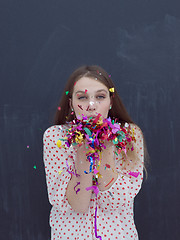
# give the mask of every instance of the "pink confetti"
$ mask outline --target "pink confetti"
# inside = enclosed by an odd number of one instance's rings
[[[97,174],[99,171],[96,169],[94,169],[94,174]]]
[[[130,170],[129,175],[133,176],[137,178],[140,173],[141,172],[131,172]]]
[[[99,193],[99,190],[97,186],[90,186],[92,187],[87,187],[86,189],[87,191],[92,190],[93,190],[96,195]]]
[[[60,105],[58,108],[59,112],[61,109]]]

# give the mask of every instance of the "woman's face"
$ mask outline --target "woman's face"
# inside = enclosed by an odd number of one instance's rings
[[[111,100],[108,88],[103,84],[97,80],[87,77],[82,77],[75,84],[72,96],[72,101],[70,98],[70,105],[73,109],[75,113],[76,117],[78,116],[82,117],[82,113],[85,116],[90,117],[94,117],[98,114],[100,113],[104,118],[107,118],[110,107],[111,105],[112,107]]]

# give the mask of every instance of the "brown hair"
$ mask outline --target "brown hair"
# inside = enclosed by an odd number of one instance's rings
[[[54,119],[54,123],[57,125],[65,124],[67,122],[72,121],[75,117],[76,116],[71,114],[71,109],[69,103],[69,98],[72,98],[73,88],[74,90],[74,84],[81,78],[86,76],[87,77],[91,78],[96,79],[105,85],[108,89],[113,88],[114,88],[114,92],[110,92],[110,96],[112,99],[112,107],[110,111],[109,112],[108,117],[111,117],[111,119],[117,119],[117,121],[123,123],[127,122],[129,123],[133,123],[133,122],[119,96],[115,87],[115,86],[107,72],[102,68],[101,67],[96,65],[91,65],[93,66],[82,66],[75,70],[70,76],[65,87],[63,94],[59,103],[59,108],[60,106],[61,110],[57,110]]]

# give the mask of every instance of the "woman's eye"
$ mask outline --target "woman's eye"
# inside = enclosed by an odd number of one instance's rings
[[[104,99],[106,97],[102,95],[101,95],[96,97],[99,99]]]
[[[77,98],[79,99],[79,100],[87,98],[85,96],[81,96]]]

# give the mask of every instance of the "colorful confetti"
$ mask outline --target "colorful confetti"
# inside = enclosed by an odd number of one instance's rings
[[[118,155],[122,151],[126,154],[127,151],[126,148],[129,144],[135,142],[136,140],[132,131],[129,124],[122,125],[109,117],[110,118],[103,118],[101,114],[99,114],[94,118],[89,118],[82,114],[82,116],[78,115],[76,120],[75,118],[72,122],[69,122],[70,126],[66,131],[67,131],[64,139],[59,139],[65,141],[66,148],[68,148],[75,145],[80,146],[85,142],[87,150],[86,155],[87,159],[90,163],[89,172],[84,171],[86,174],[93,173],[93,186],[86,188],[86,191],[93,190],[97,197],[99,192],[98,185],[98,178],[102,177],[99,170],[101,162],[101,154],[102,150],[106,148],[105,144],[105,140],[110,142],[114,145],[116,149],[115,154]],[[95,215],[95,232],[96,238],[102,239],[101,236],[97,236],[97,206],[96,204]],[[79,176],[76,171],[74,172],[71,171],[69,166],[67,160],[66,161],[67,170],[70,174],[74,174],[75,176]],[[73,188],[77,195],[80,190],[81,189],[76,187],[81,183],[77,181],[77,185]],[[109,186],[114,180],[113,176],[109,183],[105,184],[105,188]],[[111,169],[111,166],[106,162],[105,168]],[[114,88],[111,88],[110,91],[114,93]],[[79,108],[83,110],[81,105],[78,105]],[[95,165],[98,161],[98,166]],[[111,196],[112,198],[112,193],[109,193]],[[130,149],[133,150],[133,147]]]

